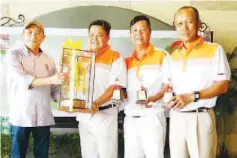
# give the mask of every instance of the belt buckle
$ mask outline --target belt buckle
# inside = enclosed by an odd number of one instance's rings
[[[106,109],[108,109],[112,108],[116,106],[116,104],[111,104],[107,105],[109,107]]]
[[[200,110],[203,112],[207,112],[209,110],[206,108]]]
[[[198,112],[207,112],[209,110],[206,108],[199,108],[195,110]]]

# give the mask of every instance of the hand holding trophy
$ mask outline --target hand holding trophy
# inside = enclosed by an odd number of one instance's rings
[[[136,104],[146,104],[144,105],[148,104],[147,91],[145,87],[144,86],[144,80],[143,75],[139,75],[141,76],[138,76],[138,79],[140,83],[140,90],[137,91],[137,99]]]
[[[65,78],[63,73],[62,72],[62,67],[61,62],[62,64],[61,57],[60,59],[59,57],[55,59],[56,69],[56,73],[54,75],[49,78],[49,84],[58,85],[63,84]]]

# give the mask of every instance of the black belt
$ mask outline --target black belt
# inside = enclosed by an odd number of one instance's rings
[[[188,112],[186,113],[193,112],[207,112],[210,108],[201,107],[199,108],[194,110],[188,111],[179,111],[182,112]]]
[[[100,107],[98,107],[99,111],[101,111],[107,109],[112,108],[116,106],[116,104],[110,104]]]
[[[134,118],[140,118],[142,116],[131,116]]]

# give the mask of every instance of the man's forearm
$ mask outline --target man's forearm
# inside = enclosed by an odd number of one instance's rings
[[[164,87],[163,88],[159,90],[160,91],[155,94],[155,95],[148,97],[148,101],[155,102],[161,99],[164,95],[164,94],[168,87],[168,85],[164,85]]]
[[[46,77],[42,78],[36,78],[32,81],[31,85],[32,89],[33,87],[37,87],[51,85],[52,84],[50,80],[52,78],[50,77]]]
[[[36,78],[32,81],[31,86],[32,87],[37,87],[51,85],[59,85],[63,83],[64,79],[64,74],[62,73],[58,74],[55,74],[52,76],[41,78]]]
[[[225,80],[226,81],[219,81],[213,84],[209,87],[201,90],[199,92],[199,99],[209,99],[215,97],[219,95],[227,92],[229,85],[229,81]],[[169,103],[168,108],[181,109],[191,102],[195,100],[195,97],[194,92],[189,92],[191,93],[187,93],[174,96]]]
[[[95,103],[98,107],[103,104],[110,100],[112,98],[113,92],[116,86],[114,85],[110,85],[112,86],[109,86],[101,96],[96,99],[96,101],[94,101],[94,105]]]
[[[227,92],[228,90],[229,85],[229,81],[227,80],[223,81],[219,81],[215,83],[209,87],[200,91],[200,99],[209,99],[220,95]]]

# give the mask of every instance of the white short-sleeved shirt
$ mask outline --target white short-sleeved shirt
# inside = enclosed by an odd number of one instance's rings
[[[127,73],[127,80],[128,84],[127,91],[128,98],[126,103],[125,104],[125,112],[127,116],[148,115],[152,113],[157,113],[161,111],[163,112],[164,111],[163,106],[163,99],[159,100],[154,104],[153,104],[152,108],[145,108],[145,106],[144,105],[136,104],[137,98],[137,91],[141,90],[141,84],[147,91],[147,95],[148,97],[156,94],[162,88],[164,83],[168,83],[168,79],[170,75],[169,72],[169,66],[168,61],[169,63],[170,58],[169,54],[163,50],[155,48],[150,44],[146,52],[144,57],[140,60],[138,60],[136,56],[136,52],[134,51],[132,56],[127,58],[126,57]]]
[[[109,86],[116,84],[126,88],[127,84],[126,75],[126,66],[124,60],[121,58],[119,53],[113,50],[112,50],[110,46],[107,46],[102,52],[96,55],[95,69],[94,88],[93,97],[93,101],[94,101],[100,97],[105,91]],[[100,106],[104,106],[109,104],[113,102],[109,101]]]
[[[55,74],[55,63],[51,58],[41,51],[37,56],[34,56],[32,52],[30,52],[22,42],[18,42],[7,52],[6,57],[7,77],[8,99],[10,107],[9,122],[13,125],[17,126],[28,127],[47,126],[55,124],[53,115],[51,110],[50,103],[51,98],[55,99],[59,97],[59,86],[44,86],[31,88],[30,86],[32,82],[35,77],[46,77],[51,76]]]
[[[205,42],[203,38],[200,37],[197,42],[193,49],[187,50],[182,46],[174,51],[171,56],[172,60],[171,61],[171,78],[173,86],[173,89],[176,94],[180,94],[191,93],[195,91],[200,91],[211,86],[215,82],[226,80],[230,80],[231,73],[230,69],[225,53],[223,49],[220,45],[213,43]],[[200,107],[204,107],[211,108],[215,106],[217,97],[214,97],[210,99],[202,99],[197,102],[192,102],[185,106],[181,111],[187,111],[196,109]]]

